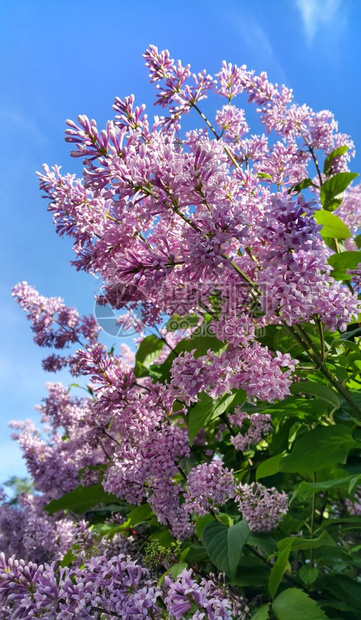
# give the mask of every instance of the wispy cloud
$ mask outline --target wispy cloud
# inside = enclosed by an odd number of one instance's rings
[[[307,38],[310,44],[313,41],[320,28],[332,26],[337,30],[339,30],[341,25],[345,23],[345,14],[344,10],[345,4],[343,0],[295,0],[296,5],[301,14]]]
[[[7,109],[0,109],[0,122],[5,129],[7,125],[13,131],[14,129],[29,136],[36,143],[42,145],[46,144],[48,141],[47,137],[43,134],[33,119],[26,114],[19,111]]]
[[[272,73],[272,79],[277,80],[283,83],[287,83],[287,78],[284,70],[278,58],[274,48],[267,34],[259,22],[254,19],[250,14],[245,11],[242,14],[234,13],[228,16],[233,29],[242,35],[242,39],[254,57],[255,65],[261,59],[263,67],[267,67],[268,72]]]

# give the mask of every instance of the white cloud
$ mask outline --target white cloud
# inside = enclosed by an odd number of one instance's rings
[[[254,58],[253,62],[257,64],[261,59],[263,67],[267,66],[268,72],[272,74],[272,79],[284,83],[288,81],[284,70],[278,58],[274,48],[267,34],[258,21],[257,21],[249,14],[245,12],[241,15],[237,13],[229,14],[229,20],[234,30],[240,33],[242,37],[242,41],[248,48]]]
[[[19,132],[24,133],[33,139],[36,144],[44,145],[48,142],[47,138],[41,131],[33,119],[27,114],[19,111],[6,109],[0,109],[0,119],[4,124],[5,128],[8,124],[12,131],[15,130]]]
[[[338,29],[340,25],[340,20],[344,23],[344,14],[340,16],[340,11],[342,3],[342,0],[295,0],[296,5],[300,12],[304,25],[307,38],[310,43],[313,41],[316,34],[322,26],[333,25]]]

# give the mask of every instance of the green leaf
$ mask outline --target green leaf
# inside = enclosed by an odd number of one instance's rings
[[[278,550],[277,543],[271,534],[267,533],[255,532],[251,532],[251,533],[247,541],[247,546],[254,547],[258,548],[263,550],[267,556],[274,555]]]
[[[272,181],[272,178],[270,174],[266,173],[263,173],[261,172],[257,174],[258,179],[259,178],[262,178],[267,179]]]
[[[251,620],[268,620],[269,618],[269,612],[270,604],[262,605],[252,617]]]
[[[350,428],[344,425],[337,424],[330,426],[320,426],[300,437],[295,443],[292,452],[284,456],[280,463],[280,471],[290,473],[304,473],[321,471],[335,465],[340,462],[345,463],[349,451],[357,445],[350,433]]]
[[[79,486],[72,491],[64,495],[62,498],[53,500],[44,507],[48,514],[53,514],[58,511],[63,510],[71,510],[78,514],[82,514],[98,504],[111,504],[118,500],[117,496],[106,493],[100,483],[87,487]]]
[[[307,564],[305,564],[300,568],[299,573],[300,577],[307,587],[311,585],[316,581],[319,572],[317,568]]]
[[[128,515],[128,518],[132,527],[134,527],[141,524],[148,520],[153,516],[153,512],[149,505],[150,504],[143,504],[132,509]]]
[[[214,519],[210,514],[206,514],[197,518],[196,524],[195,528],[197,536],[202,539],[203,531],[204,529],[207,524],[214,521]]]
[[[174,538],[171,534],[169,529],[167,526],[163,526],[159,528],[156,531],[149,535],[149,540],[158,540],[161,544],[163,546],[169,549],[174,542]]]
[[[303,591],[297,588],[289,588],[281,593],[275,600],[272,605],[272,609],[277,619],[278,620],[327,620],[327,617],[317,603],[312,599]]]
[[[340,218],[335,215],[324,210],[318,210],[314,216],[318,224],[322,225],[321,234],[323,238],[344,239],[353,237],[350,231]]]
[[[326,402],[330,404],[335,408],[340,408],[340,401],[336,392],[329,387],[319,383],[313,382],[301,382],[299,383],[294,383],[290,386],[290,390],[292,394],[298,394],[302,393],[312,395],[317,397]]]
[[[355,251],[346,251],[338,254],[334,254],[328,258],[328,263],[337,271],[344,271],[347,269],[352,269],[356,267],[361,261],[361,252]]]
[[[323,172],[324,172],[327,176],[330,171],[332,162],[335,158],[343,155],[349,150],[349,146],[340,146],[330,153],[325,159]]]
[[[352,276],[345,271],[348,269],[354,269],[361,261],[361,252],[340,252],[340,254],[332,254],[328,260],[329,265],[333,268],[332,277],[338,280],[349,280]]]
[[[192,564],[208,559],[208,555],[206,550],[203,545],[192,545],[187,555],[187,559],[190,564]]]
[[[295,536],[296,537],[288,537],[280,540],[278,544],[278,548],[282,551],[290,546],[291,550],[295,551],[311,549],[316,549],[325,546],[335,546],[336,544],[332,537],[324,530],[319,537],[309,539]]]
[[[330,592],[339,599],[345,602],[352,607],[360,611],[361,611],[361,583],[357,583],[355,580],[343,575],[333,575],[322,581],[322,587]]]
[[[329,179],[322,185],[320,193],[320,197],[321,203],[326,210],[331,211],[335,208],[335,202],[337,202],[337,197],[344,192],[353,180],[359,176],[357,173],[344,172],[340,172]]]
[[[134,373],[135,377],[139,378],[147,376],[151,375],[150,374],[149,370],[145,365],[138,361],[135,362]]]
[[[249,586],[258,590],[261,588],[267,588],[269,573],[269,567],[264,562],[245,551],[238,567],[236,575],[232,580],[235,585],[244,586]]]
[[[180,562],[180,563],[175,564],[171,567],[169,571],[171,574],[174,580],[176,580],[180,574],[184,569],[188,568],[188,564],[184,562]]]
[[[361,249],[361,234],[359,234],[354,237],[354,241],[355,243],[357,248],[360,249]]]
[[[243,403],[246,398],[246,392],[242,390],[238,390],[233,393],[223,395],[217,402],[204,392],[201,393],[198,403],[190,410],[188,426],[189,437],[192,441],[199,431],[207,425],[207,424],[221,415],[230,408]]]
[[[291,551],[292,545],[292,541],[289,540],[288,544],[281,550],[275,563],[272,567],[269,578],[268,585],[268,590],[271,597],[273,599],[276,593],[281,582],[288,565],[289,556]]]
[[[154,334],[151,334],[143,339],[139,346],[135,359],[136,363],[138,362],[147,368],[156,360],[165,345],[164,341],[158,337]]]
[[[243,547],[247,540],[250,534],[249,526],[246,520],[243,520],[228,528],[228,557],[230,569],[230,574],[233,575],[235,574],[239,562]]]
[[[257,468],[256,473],[256,479],[265,478],[274,475],[280,471],[280,462],[284,455],[285,454],[281,453],[269,458],[261,463]]]
[[[71,565],[77,558],[77,557],[74,553],[73,548],[71,548],[65,553],[60,563],[60,566],[63,567],[67,567]]]
[[[188,329],[192,327],[197,326],[200,321],[200,317],[195,315],[185,316],[187,317],[182,317],[176,314],[174,314],[169,320],[166,325],[166,329],[170,332],[175,331],[181,329]]]
[[[215,352],[219,352],[225,349],[227,345],[219,340],[213,335],[207,335],[200,333],[202,334],[197,335],[184,339],[177,344],[175,348],[176,355],[185,352],[190,352],[195,349],[195,358],[206,355],[209,349]],[[173,358],[176,356],[172,353]]]
[[[302,481],[295,490],[292,497],[291,501],[295,498],[299,496],[303,499],[306,499],[316,493],[322,491],[326,491],[334,489],[340,489],[344,487],[348,487],[350,493],[350,485],[352,485],[352,489],[354,485],[358,480],[359,476],[345,476],[347,477],[313,483]]]
[[[291,188],[290,192],[296,192],[298,193],[304,189],[308,188],[309,187],[314,184],[310,178],[305,178],[305,179],[296,185],[292,188]]]
[[[217,521],[214,521],[206,525],[203,532],[203,540],[205,547],[212,562],[220,571],[224,572],[232,579],[235,575],[242,552],[242,550],[250,534],[249,528],[247,522],[243,520],[232,526],[228,527]]]

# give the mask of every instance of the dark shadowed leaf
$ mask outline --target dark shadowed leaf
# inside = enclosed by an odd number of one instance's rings
[[[205,526],[203,533],[203,541],[209,556],[211,560],[220,571],[225,572],[231,579],[235,575],[239,561],[241,557],[243,548],[248,538],[250,533],[248,525],[246,521],[241,521],[234,525],[229,527],[217,521],[213,521]]]
[[[113,504],[118,498],[114,495],[109,494],[105,492],[101,484],[100,483],[87,487],[79,486],[72,491],[66,494],[61,498],[53,500],[46,505],[45,509],[49,514],[53,514],[58,511],[63,510],[71,510],[77,514],[81,514],[100,504]]]

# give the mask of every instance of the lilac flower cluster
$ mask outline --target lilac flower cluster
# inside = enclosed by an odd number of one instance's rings
[[[119,354],[98,342],[99,329],[94,317],[82,317],[59,298],[46,298],[24,282],[14,288],[13,295],[30,320],[37,345],[56,349],[42,362],[45,371],[58,371],[68,366],[72,374],[90,380],[87,398],[77,398],[59,383],[48,383],[48,395],[38,407],[44,434],[28,422],[12,423],[37,495],[23,495],[14,508],[0,492],[0,543],[5,555],[0,555],[0,618],[133,618],[191,617],[195,620],[247,618],[248,606],[215,577],[197,580],[188,568],[173,580],[168,574],[161,588],[152,581],[148,571],[122,552],[132,551],[138,557],[135,529],[101,541],[88,521],[73,522],[69,514],[45,515],[43,505],[78,487],[99,482],[123,504],[150,507],[155,518],[176,539],[185,540],[194,533],[196,518],[217,510],[232,499],[253,531],[270,531],[279,524],[289,508],[287,494],[254,482],[238,483],[207,428],[201,430],[206,439],[190,445],[188,434],[189,411],[205,393],[215,400],[241,389],[252,402],[284,400],[289,394],[299,360],[266,346],[258,339],[259,329],[321,320],[325,328],[343,331],[360,313],[360,303],[353,291],[333,279],[328,261],[331,251],[324,243],[315,217],[326,172],[310,169],[317,160],[315,152],[327,157],[336,147],[349,147],[331,160],[327,177],[346,170],[354,153],[351,139],[340,132],[332,113],[294,104],[291,89],[271,83],[266,76],[225,62],[217,75],[196,74],[153,45],[143,54],[164,115],[148,121],[145,105],[136,106],[134,96],[114,99],[114,118],[102,129],[84,114],[67,122],[66,137],[75,158],[84,158],[83,178],[46,166],[38,176],[58,233],[73,238],[76,268],[100,276],[103,289],[96,302],[122,311],[119,321],[125,327],[139,308],[135,329],[140,336],[146,328],[158,328],[165,316],[198,317],[198,328],[207,330],[207,350],[189,342],[193,329],[160,330],[156,365],[136,364],[131,350],[123,345]],[[271,416],[258,413],[249,416],[239,408],[229,415],[229,422],[240,431],[229,440],[237,450],[246,451],[266,439],[271,429]],[[357,234],[361,185],[349,189],[337,210],[353,234]],[[252,136],[245,112],[233,100],[242,94],[255,104],[266,133]],[[198,104],[212,92],[224,98],[213,119],[206,119]],[[206,126],[182,134],[182,116],[197,113]],[[308,202],[295,191],[295,185],[309,177],[314,199]],[[69,549],[74,560],[70,568],[43,563],[60,560]],[[359,491],[354,502],[348,502],[350,513],[359,511]],[[67,355],[58,355],[58,349],[78,348]],[[349,240],[344,247],[356,249]]]
[[[235,493],[235,488],[233,472],[224,467],[221,461],[213,460],[210,464],[204,463],[193,468],[187,478],[187,491],[185,495],[185,505],[186,510],[193,514],[204,515],[209,513],[210,508],[217,511],[218,509],[217,505],[221,506],[225,504],[227,500],[233,497]]]
[[[288,511],[288,498],[286,493],[277,491],[275,487],[267,488],[258,483],[254,482],[250,484],[239,484],[236,490],[235,501],[244,517],[247,521],[251,530],[256,531],[268,531],[274,529]]]
[[[211,575],[209,579],[202,578],[199,583],[194,579],[192,569],[184,569],[175,581],[167,575],[162,589],[151,579],[148,571],[128,556],[121,554],[108,558],[104,556],[95,557],[83,564],[81,568],[61,568],[55,563],[42,565],[12,558],[6,559],[5,553],[0,553],[0,618],[16,618],[20,619],[35,618],[43,618],[47,620],[60,620],[100,618],[106,617],[133,620],[148,618],[159,619],[164,617],[161,605],[165,606],[170,618],[177,620],[186,616],[198,620],[231,620],[235,618],[245,620],[249,610],[243,598],[232,592],[221,580]],[[191,616],[187,615],[190,611],[194,612]]]
[[[45,562],[61,558],[72,544],[76,528],[72,519],[50,517],[43,511],[44,499],[40,496],[36,496],[28,494],[21,496],[18,507],[11,505],[5,495],[0,490],[0,548],[7,556],[11,555],[36,562]]]
[[[160,618],[157,598],[162,592],[148,577],[148,571],[123,554],[110,559],[100,556],[87,561],[82,568],[70,569],[57,568],[56,564],[37,565],[31,562],[27,564],[22,560],[6,559],[2,552],[0,558],[0,592],[1,618],[43,618],[49,620],[57,620],[101,618],[106,614],[110,617],[119,617],[130,620],[148,617]]]
[[[306,178],[314,150],[327,154],[340,145],[349,147],[349,151],[332,161],[338,170],[346,168],[354,147],[348,137],[338,132],[336,123],[328,110],[317,114],[309,108],[292,103],[292,91],[269,82],[264,72],[258,76],[244,66],[240,67],[225,64],[214,79],[204,73],[192,76],[190,68],[172,60],[168,51],[151,46],[145,53],[146,64],[158,91],[157,102],[171,114],[149,125],[144,106],[135,106],[134,97],[114,101],[116,117],[101,131],[95,121],[81,115],[76,123],[68,121],[67,141],[77,146],[72,155],[85,157],[84,180],[45,167],[39,183],[48,197],[58,232],[74,237],[77,267],[100,275],[104,283],[104,299],[115,307],[130,310],[136,303],[141,305],[144,325],[155,325],[165,313],[203,314],[215,292],[219,295],[221,312],[214,323],[226,326],[241,314],[257,324],[252,308],[257,302],[263,313],[263,324],[285,321],[290,324],[320,316],[328,328],[342,329],[358,312],[357,298],[331,278],[325,249],[313,216],[317,206],[306,203],[284,189]],[[229,102],[216,113],[216,122],[222,134],[208,121],[204,131],[191,131],[179,141],[182,115],[191,111],[201,112],[197,104],[214,89]],[[233,99],[243,92],[257,105],[267,131],[276,131],[279,141],[269,145],[265,136],[249,136],[244,111],[234,105]],[[227,295],[221,292],[225,284],[237,293],[236,307],[226,308]],[[277,398],[288,392],[280,389]],[[240,282],[244,290],[239,298]]]
[[[164,600],[167,610],[171,618],[179,620],[187,616],[193,620],[231,620],[236,617],[239,620],[245,620],[247,616],[248,608],[244,600],[240,597],[232,595],[228,589],[219,582],[217,583],[215,579],[202,579],[199,584],[194,578],[192,569],[188,570],[184,569],[175,582],[167,575],[165,582],[167,590],[167,594]]]
[[[109,438],[105,435],[101,420],[92,415],[94,406],[94,402],[89,398],[77,398],[70,395],[68,390],[59,383],[47,383],[49,395],[38,408],[41,414],[44,430],[48,431],[43,437],[33,424],[25,422],[11,422],[10,426],[15,430],[13,436],[18,442],[36,490],[43,492],[48,500],[61,496],[75,488],[79,483],[78,469],[100,465],[106,462],[104,451],[104,437],[109,444]],[[67,441],[62,440],[65,431],[67,435]]]
[[[43,347],[54,347],[59,350],[75,343],[81,344],[81,338],[85,339],[90,345],[97,341],[100,327],[92,315],[80,318],[76,309],[65,305],[61,298],[47,298],[41,295],[25,281],[14,286],[12,293],[21,308],[25,311],[27,318],[31,322],[35,343]],[[54,372],[61,370],[64,366],[72,364],[72,356],[66,357],[52,354],[43,360],[43,367],[45,371]]]
[[[257,444],[268,435],[272,427],[271,424],[271,416],[268,414],[263,414],[255,413],[250,415],[240,410],[240,408],[236,408],[235,413],[229,415],[229,419],[232,424],[237,427],[246,427],[246,433],[238,433],[234,436],[231,437],[231,442],[237,450],[244,451],[249,450],[252,446]]]
[[[180,498],[181,486],[173,480],[178,471],[177,464],[180,458],[189,455],[189,447],[185,430],[165,424],[161,426],[156,430],[143,429],[143,436],[139,436],[133,445],[124,442],[116,451],[113,463],[108,470],[103,485],[106,490],[133,504],[140,504],[146,497],[160,523],[169,525],[174,536],[179,539],[184,539],[192,532],[192,528],[187,511],[180,504]]]
[[[261,345],[257,342],[253,342],[250,346],[236,348],[231,346],[222,355],[217,355],[209,350],[207,355],[196,358],[190,353],[186,353],[176,358],[173,363],[172,370],[171,392],[175,398],[182,400],[188,405],[192,402],[197,402],[200,391],[205,391],[211,396],[216,397],[235,388],[241,388],[247,391],[248,395],[272,402],[277,399],[284,399],[289,393],[289,387],[292,382],[292,375],[298,360],[293,360],[289,354],[282,354],[278,352],[273,357],[267,347]]]

